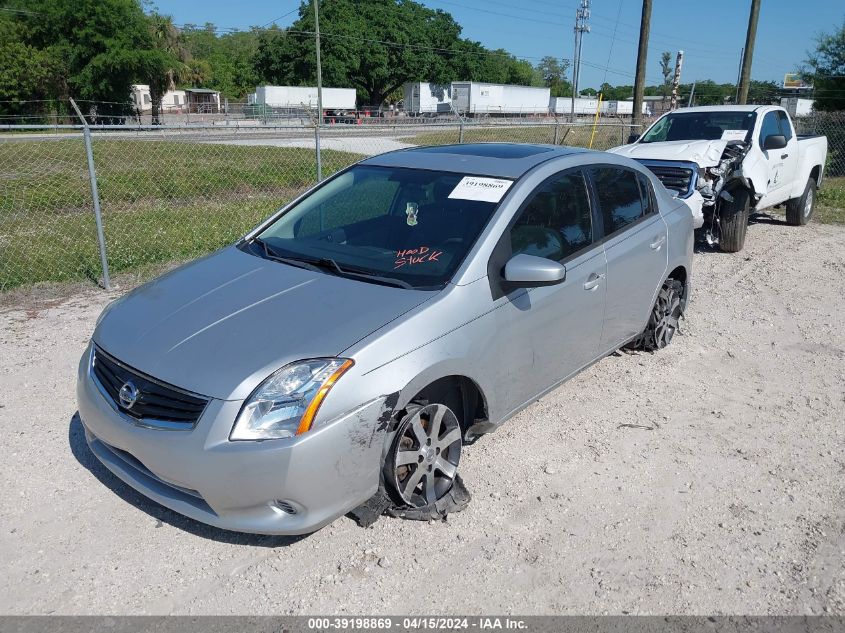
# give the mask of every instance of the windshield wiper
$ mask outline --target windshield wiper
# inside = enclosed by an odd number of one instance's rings
[[[342,268],[333,258],[315,258],[289,257],[280,254],[265,241],[258,236],[251,241],[260,245],[268,259],[314,271],[328,270],[335,274],[340,276],[364,279],[375,283],[408,289],[414,289],[412,285],[405,281],[393,278],[380,276],[363,269]]]
[[[255,237],[252,241],[260,245],[263,249],[265,256],[269,259],[290,265],[314,271],[319,271],[319,267],[310,261],[301,259],[286,257],[275,251],[269,244],[259,237]]]
[[[354,268],[342,267],[333,259],[329,258],[321,258],[317,260],[309,260],[309,262],[317,266],[335,271],[338,275],[358,278],[406,289],[413,289],[413,286],[407,282],[394,278],[377,275],[367,270]]]

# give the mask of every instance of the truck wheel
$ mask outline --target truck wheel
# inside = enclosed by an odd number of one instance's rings
[[[806,225],[813,215],[816,199],[816,182],[810,177],[803,193],[800,197],[788,200],[786,206],[786,219],[788,224],[797,226]]]
[[[667,347],[679,329],[679,321],[683,314],[683,284],[677,279],[669,278],[664,283],[659,292],[651,313],[646,327],[642,334],[630,344],[629,348],[650,352]]]
[[[745,189],[738,189],[731,192],[733,201],[722,201],[719,219],[720,229],[720,249],[725,252],[740,252],[744,246],[750,212],[750,192]]]

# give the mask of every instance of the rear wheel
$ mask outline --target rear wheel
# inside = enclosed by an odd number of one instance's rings
[[[629,347],[646,351],[653,351],[667,347],[679,329],[679,322],[683,312],[683,284],[677,279],[669,278],[664,283],[659,292],[645,329],[638,339],[633,342]]]
[[[744,245],[750,213],[750,192],[745,189],[738,189],[731,192],[733,200],[722,202],[719,214],[719,221],[720,235],[719,242],[721,250],[725,252],[740,252]]]
[[[786,218],[788,224],[798,226],[807,224],[812,217],[814,210],[816,198],[816,182],[811,177],[807,182],[803,194],[799,197],[788,200],[786,204]]]

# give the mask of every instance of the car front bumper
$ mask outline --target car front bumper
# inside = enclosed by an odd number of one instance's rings
[[[384,407],[384,398],[375,398],[358,408],[299,437],[284,440],[230,441],[228,437],[243,401],[211,400],[194,428],[188,431],[157,430],[136,425],[115,411],[98,388],[90,372],[90,347],[80,361],[77,389],[78,408],[89,447],[101,463],[124,482],[156,502],[192,519],[228,530],[264,534],[296,535],[315,531],[369,499],[378,489],[383,439],[376,426]]]

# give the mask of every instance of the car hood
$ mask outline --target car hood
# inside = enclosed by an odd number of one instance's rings
[[[644,159],[678,161],[691,161],[696,163],[701,167],[717,166],[727,144],[726,140],[700,140],[698,141],[672,141],[649,143],[638,143],[620,146],[609,150],[610,152],[623,155],[634,159]]]
[[[131,292],[108,307],[94,332],[94,342],[122,362],[155,378],[202,395],[224,399],[245,399],[264,378],[285,364],[301,359],[336,356],[364,337],[434,296],[435,292],[408,290],[349,279],[266,260],[230,247],[179,268]]]

